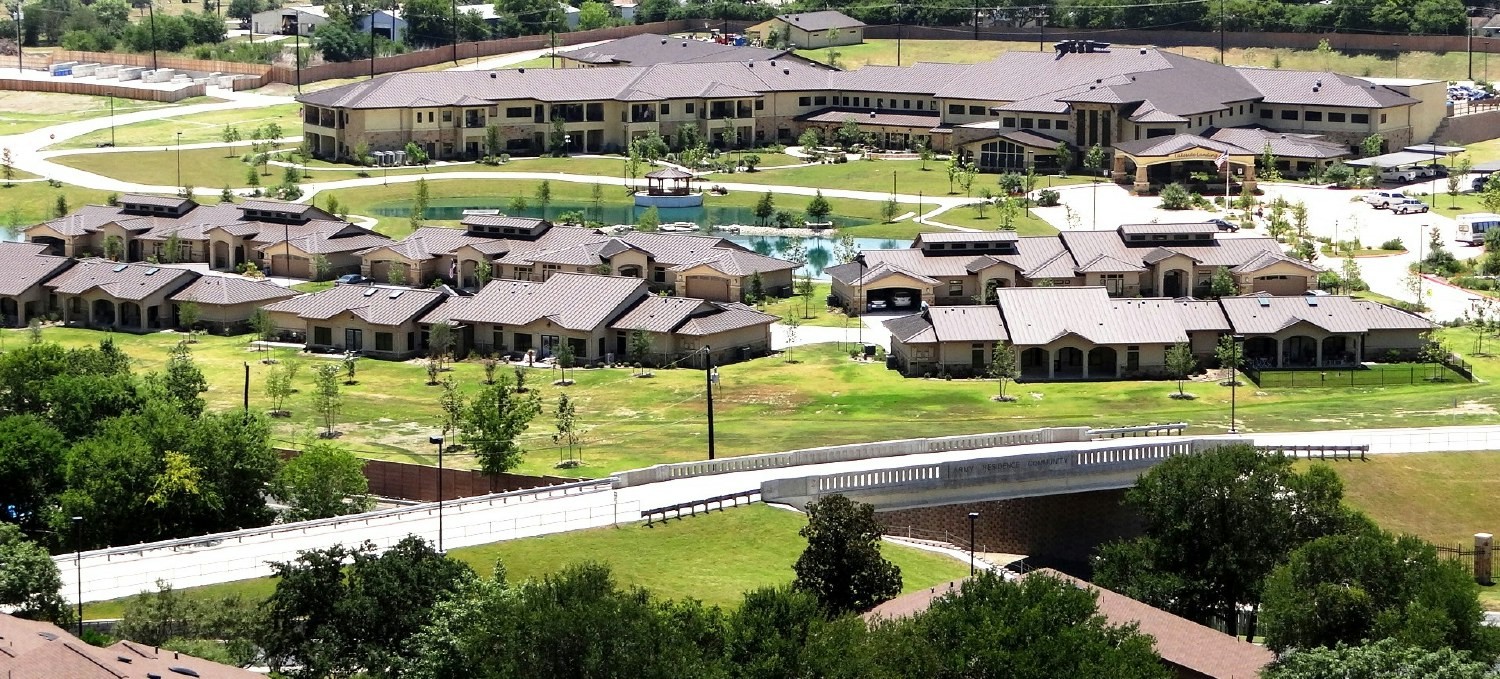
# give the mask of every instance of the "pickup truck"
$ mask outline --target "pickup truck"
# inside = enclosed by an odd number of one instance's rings
[[[1379,190],[1367,193],[1363,198],[1364,201],[1377,209],[1390,207],[1393,204],[1406,200],[1408,198],[1401,191],[1389,191]]]

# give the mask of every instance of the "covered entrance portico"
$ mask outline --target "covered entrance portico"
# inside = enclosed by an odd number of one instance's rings
[[[1139,195],[1151,194],[1153,184],[1162,185],[1176,181],[1185,181],[1192,172],[1210,172],[1217,175],[1217,179],[1209,185],[1223,186],[1227,172],[1231,183],[1239,183],[1244,191],[1252,192],[1256,191],[1255,153],[1229,144],[1193,135],[1178,134],[1173,136],[1115,143],[1111,178],[1121,185],[1131,180],[1133,191]]]
[[[1328,333],[1299,324],[1275,335],[1255,335],[1247,337],[1244,345],[1245,359],[1252,366],[1258,368],[1346,368],[1356,366],[1361,362],[1362,350],[1362,335],[1355,333]]]

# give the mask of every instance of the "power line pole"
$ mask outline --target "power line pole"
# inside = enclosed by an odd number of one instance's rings
[[[375,22],[376,10],[372,8],[368,18],[370,26],[370,34],[369,39],[370,53],[369,57],[370,77],[372,80],[375,76],[375,56],[376,52],[375,37]]]
[[[973,40],[979,40],[979,7],[978,0],[975,0],[973,10],[973,20],[974,24],[973,31]]]
[[[452,59],[454,64],[458,65],[457,45],[458,37],[458,19],[457,0],[452,0],[452,8],[451,27],[452,35],[451,39],[452,45]]]
[[[1219,64],[1224,66],[1226,57],[1225,33],[1226,11],[1226,0],[1220,0],[1219,43]]]

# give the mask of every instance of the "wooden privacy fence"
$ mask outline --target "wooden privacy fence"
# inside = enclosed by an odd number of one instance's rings
[[[205,94],[206,86],[202,84],[194,84],[171,90],[163,90],[123,86],[96,82],[81,82],[66,78],[51,80],[40,80],[5,78],[0,78],[0,90],[44,92],[100,96],[167,102],[175,102],[180,100]]]
[[[902,38],[909,40],[936,39],[971,39],[1041,43],[1049,51],[1053,42],[1074,39],[1092,39],[1123,45],[1186,46],[1219,47],[1220,32],[1207,31],[1108,29],[1103,30],[1047,28],[1041,33],[1035,28],[980,28],[977,35],[971,26],[924,26],[904,25],[899,30]],[[1223,35],[1224,45],[1231,48],[1279,48],[1313,50],[1325,39],[1334,50],[1384,52],[1397,51],[1463,52],[1471,48],[1469,39],[1463,35],[1384,35],[1341,33],[1227,32]],[[895,39],[899,27],[893,25],[866,26],[864,34],[866,38]],[[1472,49],[1477,52],[1486,50],[1500,53],[1500,40],[1487,41],[1477,36],[1472,42]]]
[[[438,467],[381,460],[365,460],[363,472],[369,483],[369,493],[377,497],[426,502],[438,501]],[[477,470],[444,468],[442,472],[444,500],[450,500],[574,483],[585,479],[504,473],[489,475]],[[275,451],[285,460],[300,456],[299,450],[280,448]]]

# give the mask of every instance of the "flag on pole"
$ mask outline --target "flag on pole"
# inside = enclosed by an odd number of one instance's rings
[[[1229,155],[1226,149],[1215,161],[1216,167],[1221,170],[1225,167],[1229,160]]]

